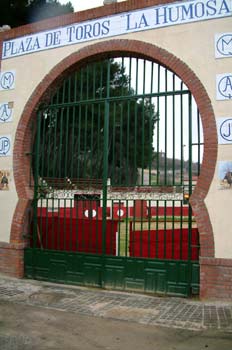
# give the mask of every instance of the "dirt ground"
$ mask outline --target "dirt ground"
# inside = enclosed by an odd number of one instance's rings
[[[86,316],[75,313],[60,311],[43,307],[33,306],[5,301],[0,301],[0,350],[44,350],[48,349],[65,350],[95,350],[99,349],[106,350],[178,350],[201,350],[205,349],[214,350],[232,350],[232,333],[215,330],[199,331],[194,331],[146,325],[142,325],[135,322],[122,321]]]

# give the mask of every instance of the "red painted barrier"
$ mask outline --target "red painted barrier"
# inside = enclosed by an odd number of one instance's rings
[[[175,206],[177,207],[150,207],[150,215],[153,216],[188,216],[189,212],[189,208],[188,206],[184,207],[179,207]]]
[[[151,258],[165,259],[184,260],[188,260],[188,246],[189,234],[188,229],[160,230],[154,231],[156,230],[133,231],[131,224],[130,235],[130,244],[129,246],[130,256],[136,257]],[[195,227],[191,234],[191,260],[199,260],[198,237],[198,231]]]
[[[72,217],[51,216],[49,212],[50,215],[38,217],[37,246],[43,249],[50,249],[64,251],[75,251],[96,254],[103,254],[102,243],[102,220],[96,220],[80,219]],[[117,221],[107,220],[106,225],[106,249],[105,253],[109,255],[116,255],[116,243]]]
[[[74,208],[61,208],[51,211],[46,208],[39,208],[37,213],[38,217],[37,234],[38,238],[37,246],[41,248],[48,249],[85,252],[85,253],[102,254],[102,207],[88,208],[82,206]],[[131,221],[130,228],[130,235],[129,250],[130,256],[135,257],[186,260],[188,259],[188,229],[160,230],[145,230],[141,231],[137,230],[133,230],[133,224]],[[119,221],[129,214],[127,208],[122,205],[113,207],[113,220],[106,220],[106,254],[111,255],[116,255],[116,234]],[[191,260],[198,260],[199,256],[198,241],[198,229],[192,229],[191,248]],[[160,207],[158,210],[159,215],[165,212],[174,211],[171,207]],[[181,208],[177,206],[175,214],[181,213]],[[145,214],[143,204],[138,210]],[[118,215],[118,210],[123,210],[123,215]],[[183,209],[188,210],[187,206],[186,208],[182,208],[182,215]],[[132,208],[133,214],[135,214],[134,208]],[[111,208],[107,208],[109,213]]]
[[[142,200],[136,200],[133,207],[127,207],[122,204],[113,205],[113,208],[108,207],[106,208],[107,218],[112,218],[117,220],[126,218],[127,216],[131,218],[146,218],[150,216],[182,216],[187,217],[189,214],[189,206],[183,207],[147,207],[146,201]],[[38,215],[56,216],[77,218],[84,219],[92,219],[101,220],[103,208],[97,205],[96,201],[92,202],[88,200],[86,204],[84,201],[80,201],[79,205],[72,208],[64,208],[54,209],[53,212],[48,210],[47,208],[38,208]]]

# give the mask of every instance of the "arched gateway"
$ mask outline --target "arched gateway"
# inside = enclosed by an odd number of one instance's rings
[[[89,43],[67,55],[65,48],[53,49],[63,51],[56,64],[49,63],[46,76],[38,74],[32,94],[25,102],[16,129],[13,154],[14,176],[18,199],[12,222],[8,258],[14,263],[13,273],[20,275],[24,265],[26,276],[40,279],[112,288],[185,295],[201,292],[202,296],[213,295],[205,272],[217,263],[222,266],[222,259],[214,259],[215,252],[212,220],[209,215],[210,203],[206,197],[213,179],[217,156],[217,133],[212,99],[203,84],[190,67],[167,47],[161,48],[152,38],[151,43],[141,41],[141,34],[137,38],[113,39],[97,43]],[[106,11],[114,11],[114,7],[107,7]],[[34,54],[44,56],[45,52]],[[24,60],[16,57],[12,60]]]

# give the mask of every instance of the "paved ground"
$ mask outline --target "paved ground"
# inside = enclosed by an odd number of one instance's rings
[[[36,281],[11,279],[0,276],[0,350],[15,350],[74,349],[88,350],[99,349],[126,350],[143,348],[143,350],[171,350],[178,349],[182,350],[203,349],[207,348],[211,350],[232,350],[232,303],[204,303],[197,300],[149,296],[131,293],[114,292],[94,289],[66,286]]]

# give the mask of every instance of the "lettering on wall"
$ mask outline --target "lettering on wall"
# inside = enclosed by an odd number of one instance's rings
[[[224,33],[222,34],[216,34],[215,37],[215,57],[218,58],[232,57],[232,33]]]
[[[61,27],[55,29],[21,37],[3,42],[2,55],[2,59],[13,57],[68,45],[77,44],[82,42],[110,37],[135,32],[187,23],[227,17],[232,15],[232,4],[231,0],[196,0],[194,1],[185,1],[168,4],[161,6],[155,6],[111,16]]]
[[[225,117],[223,118],[218,118],[217,121],[218,141],[218,143],[221,144],[232,144],[232,117]]]
[[[7,71],[5,72],[0,72],[0,91],[9,90],[14,89],[15,87],[15,71]]]
[[[11,149],[12,145],[11,140],[11,136],[9,135],[0,135],[0,157],[12,156],[11,155]]]
[[[218,74],[216,77],[216,86],[217,96],[217,100],[228,100],[232,99],[232,73],[225,73],[223,74]]]
[[[6,103],[0,103],[0,123],[4,123],[11,122],[13,118],[13,102],[8,102]]]

